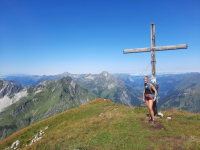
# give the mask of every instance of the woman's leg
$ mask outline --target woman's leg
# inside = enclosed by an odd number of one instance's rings
[[[152,119],[151,114],[149,108],[149,100],[146,100],[146,104],[148,108],[149,112],[149,118]]]
[[[148,105],[149,105],[148,109],[149,107],[149,111],[151,115],[153,121],[154,119],[154,113],[152,108],[153,104],[153,100],[149,100]]]

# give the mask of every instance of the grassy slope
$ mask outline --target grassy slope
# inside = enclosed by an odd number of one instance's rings
[[[191,76],[190,76],[185,79],[179,84],[175,87],[175,91],[177,88],[179,91],[183,89],[184,89],[194,86],[198,84],[200,84],[200,74],[198,73],[196,74],[195,74]]]
[[[179,110],[181,109],[184,110],[191,112],[200,112],[200,91],[200,84],[196,86],[195,86],[182,90],[182,92],[177,93],[170,96],[166,98],[167,102],[164,103],[161,107],[161,109],[170,109],[175,108]]]
[[[61,82],[61,80],[67,79],[69,78],[63,78],[55,82],[52,81],[52,82],[46,86],[43,87],[42,91],[36,94],[35,95],[33,90],[39,89],[37,88],[29,88],[29,93],[27,97],[24,97],[19,101],[15,103],[10,106],[4,111],[0,113],[0,130],[1,134],[4,132],[2,139],[3,139],[9,136],[13,133],[28,126],[29,125],[37,122],[59,113],[68,109],[70,109],[78,106],[82,104],[78,101],[81,99],[85,99],[84,100],[88,99],[90,101],[96,99],[97,97],[92,95],[88,93],[79,86],[77,84],[76,89],[77,94],[76,92],[72,98],[79,102],[74,102],[73,100],[69,101],[66,99],[71,98],[70,94],[63,92],[63,85],[59,88],[54,88],[56,89],[52,92],[52,88],[56,86],[56,84],[63,84],[68,87],[65,87],[67,90],[69,85],[65,82]],[[11,114],[19,109],[25,102],[29,101],[24,108],[20,111],[18,113],[16,116],[12,116]],[[60,97],[61,91],[65,97],[61,101]],[[67,107],[65,106],[68,105]]]
[[[162,148],[167,149],[200,149],[200,132],[196,132],[200,130],[200,114],[192,114],[181,111],[164,111],[163,113],[166,117],[160,118],[156,118],[156,125],[151,127],[150,123],[145,122],[147,116],[148,110],[142,107],[131,108],[123,105],[114,103],[109,100],[98,99],[91,102],[64,112],[55,116],[39,122],[17,132],[0,143],[0,149],[4,149],[10,146],[15,140],[20,140],[18,147],[24,150],[41,149],[39,150],[48,149],[67,149],[71,150],[78,149],[101,149],[105,150],[107,149],[111,150],[122,149],[158,149]],[[43,131],[46,126],[50,127],[45,131],[45,135],[39,140],[30,146],[24,147],[23,144],[29,144],[32,137],[42,129]],[[167,116],[172,116],[171,120],[166,121]],[[120,109],[113,110],[118,107]],[[98,116],[102,113],[102,116]]]
[[[93,94],[99,97],[102,97],[106,99],[110,99],[113,102],[118,103],[122,103],[122,99],[124,99],[120,96],[124,96],[123,93],[124,90],[128,96],[131,100],[130,103],[135,106],[136,106],[140,105],[141,101],[139,99],[138,94],[136,89],[130,85],[126,84],[119,78],[115,79],[112,75],[111,78],[108,78],[104,76],[96,76],[94,80],[85,80],[84,77],[77,79],[76,82],[80,84],[83,88],[87,89],[89,93]],[[109,89],[108,86],[110,84],[110,85],[114,83],[115,87]],[[95,90],[96,89],[98,90]]]

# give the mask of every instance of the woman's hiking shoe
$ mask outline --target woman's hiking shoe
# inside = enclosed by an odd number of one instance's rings
[[[152,121],[152,119],[148,119],[148,120],[145,121],[147,122]]]
[[[153,120],[151,124],[151,125],[155,125],[155,120]]]

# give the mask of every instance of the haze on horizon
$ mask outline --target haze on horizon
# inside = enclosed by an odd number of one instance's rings
[[[172,1],[162,1],[156,0],[152,1],[110,0],[109,1],[101,0],[94,1],[92,0],[62,1],[42,0],[28,1],[24,0],[18,1],[13,1],[1,0],[0,3],[0,35],[0,76],[12,74],[45,75],[57,75],[66,72],[74,74],[98,74],[105,70],[111,73],[120,73],[141,74],[151,61],[151,53],[147,53],[123,54],[123,49],[151,47],[150,35],[150,23],[155,23],[155,28],[156,46],[162,46],[184,44],[188,44],[188,49],[164,51],[156,52],[157,73],[170,73],[200,72],[200,49],[200,36],[200,1],[194,0]],[[151,74],[151,65],[146,73]]]

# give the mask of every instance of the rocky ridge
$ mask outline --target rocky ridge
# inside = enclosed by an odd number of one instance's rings
[[[32,87],[24,87],[20,92],[16,93],[14,97],[11,100],[21,93],[26,93],[17,101],[8,106],[0,112],[0,141],[16,131],[39,121],[55,115],[62,112],[81,105],[98,98],[98,97],[91,94],[86,91],[70,77],[65,77],[55,81],[51,80],[47,80],[40,83],[36,86]],[[4,100],[5,98],[7,96],[4,96]]]
[[[26,87],[24,88],[21,87],[20,84],[14,82],[6,81],[2,80],[4,79],[0,79],[0,112],[4,110],[4,108],[5,108],[16,102],[22,98],[23,97],[27,96],[27,89]]]
[[[79,78],[75,79],[80,85],[86,89],[91,93],[97,95],[98,97],[102,97],[108,99],[112,100],[111,101],[119,103],[130,106],[135,106],[140,105],[141,102],[138,97],[137,93],[134,89],[133,86],[127,84],[123,82],[121,78],[119,76],[115,76],[111,75],[106,71],[104,71],[97,75],[88,74]]]

